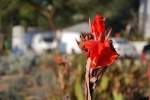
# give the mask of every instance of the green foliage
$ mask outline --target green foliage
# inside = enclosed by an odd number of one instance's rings
[[[24,100],[23,96],[22,96],[14,89],[10,89],[9,91],[5,92],[0,92],[0,100]]]
[[[14,10],[15,10],[19,7],[18,3],[21,3],[19,1],[21,0],[0,0],[0,14],[1,16],[5,16],[9,14],[10,13],[14,12]]]
[[[132,21],[133,15],[132,16],[133,11],[136,15],[137,14],[139,1],[135,0],[128,0],[130,1],[124,0],[68,0],[64,2],[63,0],[0,0],[0,18],[3,19],[1,23],[2,25],[7,26],[7,25],[22,24],[26,26],[39,26],[45,28],[51,27],[47,25],[49,25],[62,28],[73,24],[79,22],[83,21],[87,21],[89,17],[92,18],[96,13],[100,13],[107,17],[108,18],[108,22],[110,22],[112,27],[113,27],[114,32],[120,31],[124,29],[129,20]]]

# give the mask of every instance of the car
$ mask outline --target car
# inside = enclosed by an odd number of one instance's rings
[[[51,51],[56,48],[58,43],[57,42],[54,38],[53,34],[51,33],[36,33],[38,34],[34,35],[34,37],[33,37],[31,46],[34,51],[39,54],[49,51]]]
[[[112,41],[115,49],[120,56],[118,57],[123,58],[137,58],[138,57],[138,53],[135,47],[133,46],[135,45],[133,45],[127,40],[123,38],[111,38]]]

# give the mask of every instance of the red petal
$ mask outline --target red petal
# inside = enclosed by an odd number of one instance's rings
[[[96,15],[91,25],[92,35],[93,33],[96,37],[96,39],[97,39],[101,38],[99,39],[103,41],[104,39],[105,41],[105,22],[104,24],[105,18],[103,16],[97,15]]]
[[[87,41],[85,41],[84,44],[85,48],[88,49],[94,49],[98,47],[98,45],[99,41],[91,40]]]
[[[112,51],[112,47],[111,49],[110,45],[109,41],[105,41],[103,47],[100,48],[102,48],[99,52],[98,66],[106,66],[112,64],[118,57],[117,51],[116,53],[113,49]]]

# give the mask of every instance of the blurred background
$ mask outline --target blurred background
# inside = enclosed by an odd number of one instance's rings
[[[119,59],[112,65],[107,70],[98,85],[94,93],[93,100],[147,100],[150,95],[150,19],[150,0],[64,0],[0,0],[0,100],[84,100],[83,90],[83,84],[84,80],[86,59],[77,46],[75,39],[79,39],[80,32],[90,32],[88,22],[88,18],[93,19],[97,13],[101,14],[106,17],[106,26],[108,29],[112,27],[112,33],[110,39],[112,39],[115,48],[120,55]]]

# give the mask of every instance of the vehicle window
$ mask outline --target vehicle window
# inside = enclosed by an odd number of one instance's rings
[[[52,42],[53,40],[53,38],[51,37],[45,37],[42,39],[46,42]]]

